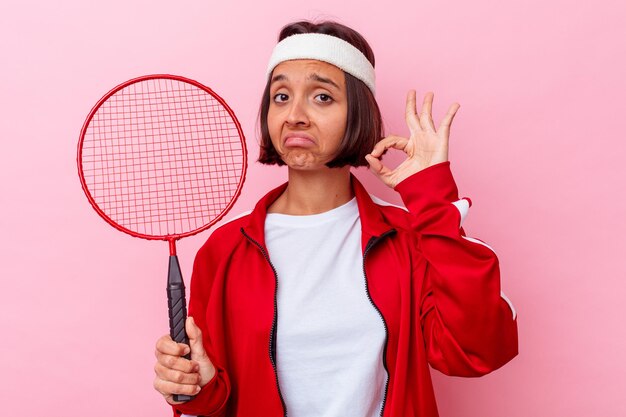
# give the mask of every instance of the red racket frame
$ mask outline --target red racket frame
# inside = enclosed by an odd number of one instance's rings
[[[247,170],[247,151],[245,137],[240,124],[233,111],[223,99],[211,89],[194,80],[180,76],[168,74],[153,74],[135,78],[120,84],[111,90],[97,102],[90,112],[81,130],[80,135],[77,157],[78,171],[81,184],[89,202],[99,215],[112,226],[121,231],[135,237],[150,240],[161,240],[169,242],[170,255],[176,255],[176,250],[175,241],[185,237],[194,235],[203,231],[209,228],[223,218],[233,206],[240,194],[244,183]],[[84,178],[82,159],[82,154],[84,138],[88,127],[92,119],[103,103],[120,90],[132,84],[158,78],[186,82],[205,91],[218,101],[227,111],[233,121],[242,140],[242,169],[241,178],[234,194],[228,205],[212,221],[197,229],[188,232],[177,234],[157,236],[144,234],[132,231],[118,224],[111,219],[101,210],[90,193]]]

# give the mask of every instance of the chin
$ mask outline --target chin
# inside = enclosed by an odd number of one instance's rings
[[[291,169],[297,170],[300,171],[314,171],[326,168],[326,166],[322,164],[321,165],[308,163],[301,163],[289,161],[285,161],[286,165]]]
[[[308,153],[298,152],[290,152],[286,154],[281,156],[281,158],[286,165],[291,169],[313,171],[313,170],[328,169],[325,164],[331,159],[325,158],[320,158],[314,155]]]

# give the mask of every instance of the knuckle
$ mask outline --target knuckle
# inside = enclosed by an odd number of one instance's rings
[[[162,389],[162,381],[158,377],[154,379],[153,384],[154,389],[161,393],[163,392]]]
[[[177,384],[174,383],[169,381],[165,381],[164,380],[162,393],[170,394],[178,394],[179,392]]]
[[[179,394],[180,392],[179,385],[173,382],[169,381],[165,381],[163,391],[169,394]]]
[[[165,356],[164,361],[163,359],[165,366],[167,366],[168,368],[172,368],[176,365],[178,358],[171,356],[167,355],[169,356]]]
[[[186,386],[175,383],[171,382],[172,383],[169,383],[168,391],[172,393],[173,394],[184,394],[185,392],[185,387]]]
[[[162,346],[165,344],[167,344],[170,339],[171,341],[171,339],[170,335],[167,334],[162,336],[157,340],[157,346]]]
[[[179,357],[167,354],[163,354],[161,357],[160,363],[166,368],[174,368],[177,362],[178,358]]]
[[[175,382],[180,383],[184,382],[185,378],[185,374],[181,372],[174,372],[172,376],[172,381]]]
[[[156,352],[161,353],[169,353],[172,351],[172,347],[174,342],[172,342],[170,337],[168,335],[167,338],[163,337],[157,342],[156,347]]]

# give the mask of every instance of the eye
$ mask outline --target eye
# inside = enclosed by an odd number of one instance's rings
[[[287,95],[283,93],[277,93],[279,94],[275,94],[273,98],[275,102],[280,103],[285,101],[288,99],[288,95]]]
[[[329,103],[329,102],[333,101],[332,97],[326,94],[325,94],[321,93],[323,94],[319,94],[315,97],[319,97],[319,100],[324,103]]]

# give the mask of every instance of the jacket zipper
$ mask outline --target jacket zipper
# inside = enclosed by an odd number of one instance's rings
[[[262,246],[257,241],[252,238],[241,228],[240,230],[245,237],[256,246],[257,246],[272,269],[275,279],[274,306],[274,313],[269,342],[269,356],[274,371],[276,384],[279,396],[283,409],[283,416],[287,417],[287,409],[279,386],[277,370],[274,355],[277,319],[277,295],[278,279],[276,270],[274,266],[271,262],[268,254]]]
[[[369,251],[380,241],[387,236],[396,232],[396,229],[391,229],[377,237],[372,237],[367,244],[363,256],[363,273],[365,281],[365,287],[367,296],[371,304],[377,311],[383,323],[385,334],[385,339],[383,351],[383,366],[386,372],[387,376],[385,384],[384,394],[380,413],[380,417],[383,417],[388,390],[389,380],[389,373],[386,361],[386,354],[388,342],[388,328],[384,318],[381,312],[371,297],[369,290],[365,265],[366,257]]]

